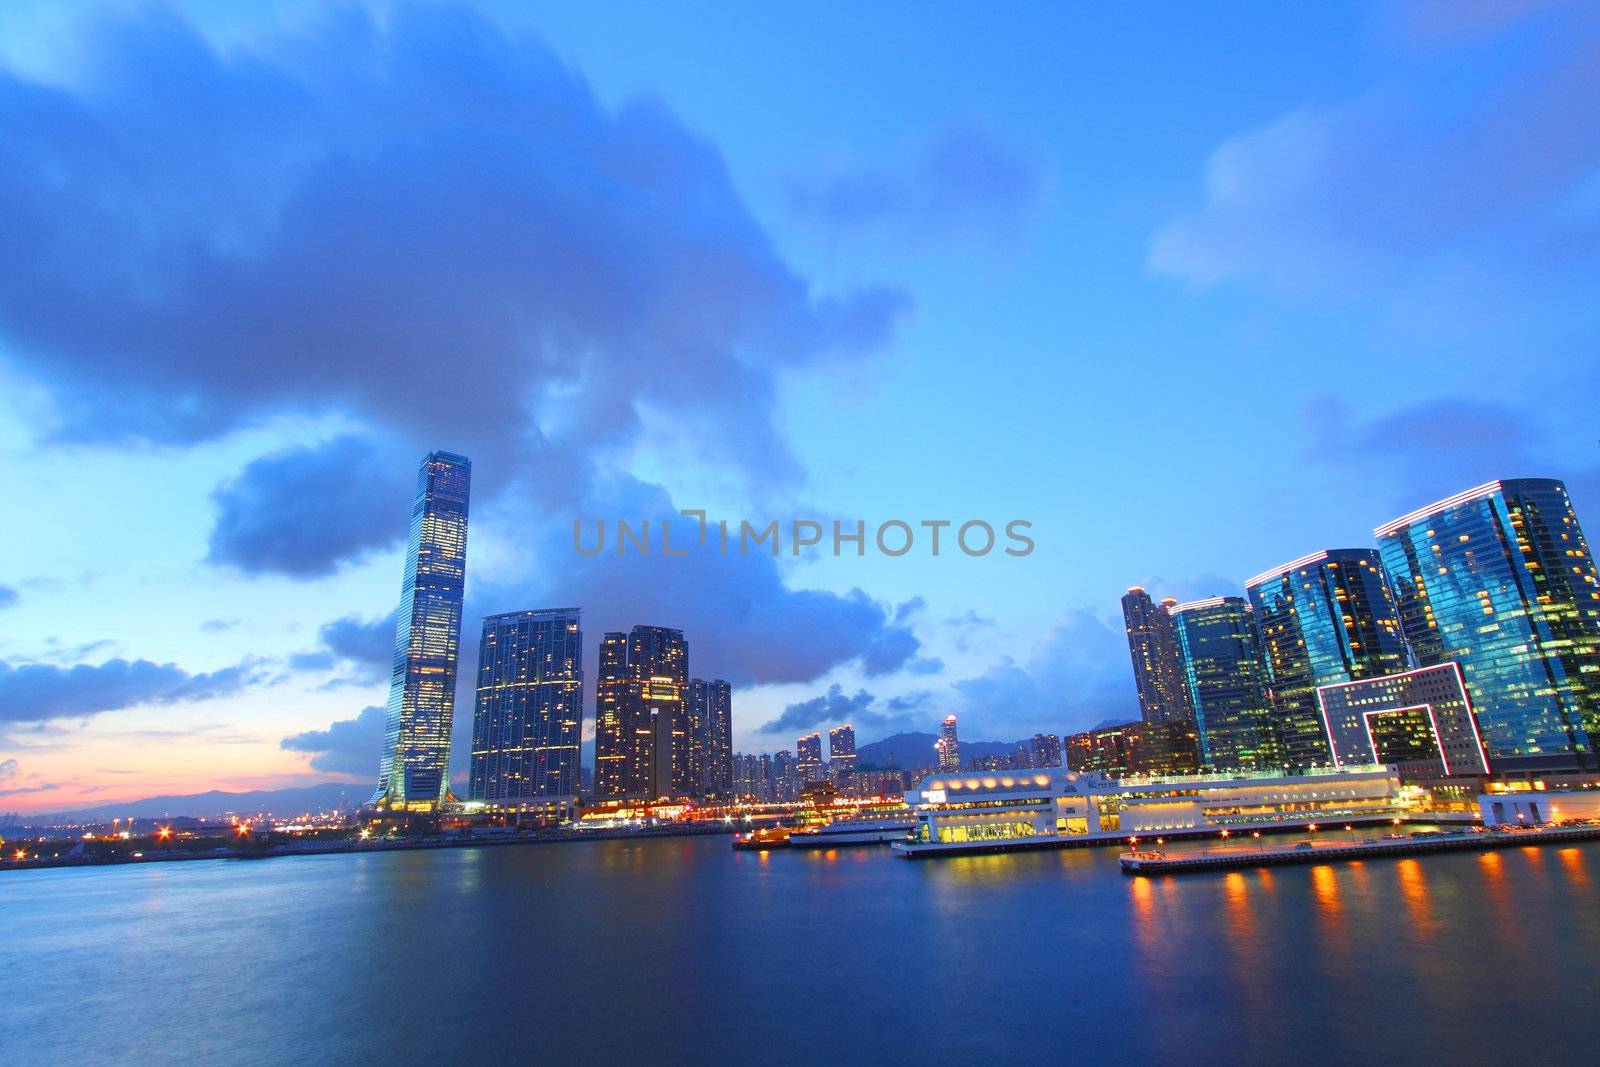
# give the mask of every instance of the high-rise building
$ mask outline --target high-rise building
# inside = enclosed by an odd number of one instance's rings
[[[691,779],[698,784],[695,798],[711,797],[721,800],[730,799],[734,794],[732,756],[731,685],[725,680],[690,679],[687,691],[687,701],[691,747]]]
[[[772,755],[767,775],[771,794],[767,799],[774,801],[783,801],[795,799],[798,795],[799,781],[796,769],[794,755],[787,750],[782,750]],[[763,753],[762,760],[766,762],[767,756]]]
[[[1031,741],[1031,765],[1036,768],[1062,767],[1062,751],[1060,738],[1056,735],[1040,733],[1034,735]]]
[[[688,718],[684,699],[688,681],[687,646],[681,630],[652,626],[635,626],[628,634],[606,633],[601,641],[596,689],[596,794],[602,798],[652,799],[695,796],[699,787],[692,781]]]
[[[1369,548],[1320,551],[1256,575],[1245,586],[1253,611],[1264,671],[1263,684],[1271,711],[1276,741],[1283,765],[1295,771],[1334,762],[1316,693],[1319,687],[1398,673],[1409,664],[1389,583],[1377,552]]]
[[[1067,764],[1072,771],[1099,771],[1115,777],[1130,775],[1175,775],[1193,773],[1201,768],[1196,724],[1191,720],[1152,723],[1141,721],[1099,728],[1068,736],[1065,740]]]
[[[1563,483],[1552,478],[1491,481],[1404,515],[1375,529],[1380,555],[1394,585],[1403,633],[1420,667],[1459,664],[1488,758],[1495,771],[1600,770],[1600,575]]]
[[[1249,604],[1241,597],[1221,596],[1174,605],[1170,610],[1179,641],[1204,765],[1209,769],[1226,771],[1265,769],[1279,765],[1263,688],[1255,629]]]
[[[450,750],[465,571],[471,465],[466,457],[436,450],[422,460],[413,505],[401,602],[397,614],[397,632],[378,784],[370,803],[382,807],[415,811],[436,811],[449,794]]]
[[[1186,720],[1193,717],[1180,650],[1172,619],[1166,607],[1175,601],[1165,601],[1157,606],[1142,587],[1131,587],[1121,600],[1141,713],[1144,722],[1157,722]]]
[[[524,800],[578,795],[582,717],[582,650],[579,608],[509,612],[484,618],[480,643],[468,797],[488,805],[511,807]]]
[[[796,759],[795,769],[805,783],[820,781],[823,776],[823,764],[822,743],[820,733],[814,732],[808,735],[797,738]]]
[[[837,782],[846,781],[854,775],[856,764],[856,743],[853,725],[845,724],[829,730],[829,765],[830,777]]]
[[[957,732],[957,718],[953,714],[946,717],[941,724],[940,737],[936,743],[938,770],[943,771],[955,771],[961,768]]]
[[[1451,663],[1320,687],[1316,694],[1328,732],[1336,765],[1385,763],[1395,765],[1403,778],[1488,774],[1488,767],[1459,664]]]

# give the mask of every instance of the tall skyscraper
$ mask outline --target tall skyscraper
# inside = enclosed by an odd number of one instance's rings
[[[1248,603],[1240,597],[1221,596],[1178,604],[1170,608],[1181,650],[1204,766],[1216,770],[1253,770],[1279,765],[1263,688],[1255,629]]]
[[[829,756],[831,777],[836,781],[846,781],[854,775],[856,764],[856,743],[853,725],[845,724],[829,730]]]
[[[804,782],[817,782],[823,777],[823,766],[822,743],[820,733],[814,732],[808,735],[797,738],[796,759],[796,770]]]
[[[1147,722],[1185,721],[1193,717],[1179,646],[1172,619],[1166,607],[1172,600],[1157,606],[1142,587],[1131,587],[1121,600],[1142,718]]]
[[[413,506],[402,598],[397,615],[397,633],[378,786],[370,803],[387,808],[420,811],[437,810],[449,793],[450,747],[465,571],[471,465],[468,458],[439,450],[428,455],[421,464]]]
[[[579,608],[511,612],[484,618],[480,645],[468,798],[491,805],[513,806],[523,800],[578,795],[582,712],[582,650]]]
[[[957,718],[953,714],[946,717],[941,724],[940,735],[936,745],[938,769],[942,772],[955,771],[961,768],[957,730]]]
[[[1063,765],[1061,740],[1057,735],[1040,733],[1034,735],[1031,741],[1031,762],[1033,767],[1038,768],[1058,767]]]
[[[1488,482],[1393,520],[1374,531],[1382,559],[1395,588],[1402,630],[1420,667],[1459,662],[1488,759],[1495,771],[1600,770],[1600,575],[1563,483],[1552,479],[1518,479]]]
[[[694,797],[710,797],[722,800],[731,798],[734,794],[731,740],[731,686],[726,680],[691,679],[688,686],[688,708],[691,742],[691,777],[699,784]]]
[[[1371,549],[1323,550],[1254,576],[1246,583],[1246,593],[1252,606],[1265,673],[1263,683],[1272,713],[1272,724],[1283,764],[1294,771],[1333,763],[1333,757],[1316,694],[1318,687],[1394,674],[1407,668],[1408,658],[1388,580],[1377,552]]]
[[[691,781],[688,720],[683,696],[688,683],[687,646],[681,630],[650,626],[635,626],[628,634],[606,633],[601,641],[596,689],[596,794],[604,799],[653,799],[694,795],[697,788]]]

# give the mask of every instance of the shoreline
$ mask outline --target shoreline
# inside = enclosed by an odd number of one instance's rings
[[[386,852],[549,844],[570,842],[711,836],[734,833],[734,826],[719,823],[703,827],[691,825],[626,830],[613,828],[588,831],[533,831],[524,834],[452,839],[445,838],[344,840],[336,843],[296,845],[288,843],[257,848],[230,848],[209,852],[163,852],[141,856],[95,857],[48,857],[0,861],[0,872],[47,869],[102,867],[158,863],[233,860],[257,860],[301,856],[362,854]]]

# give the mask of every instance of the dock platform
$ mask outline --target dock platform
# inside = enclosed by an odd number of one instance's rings
[[[1600,826],[1586,825],[1573,827],[1555,827],[1507,831],[1457,832],[1421,832],[1400,837],[1324,844],[1303,841],[1289,847],[1233,848],[1170,852],[1152,851],[1126,852],[1120,858],[1120,867],[1125,874],[1173,874],[1299,864],[1318,864],[1451,851],[1471,851],[1600,840]]]

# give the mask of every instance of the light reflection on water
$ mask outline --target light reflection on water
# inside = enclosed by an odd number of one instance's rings
[[[879,848],[736,854],[721,837],[0,874],[0,1039],[8,1064],[110,1062],[280,1063],[456,1062],[483,1057],[583,1062],[814,1061],[820,1046],[893,1062],[1060,1062],[1068,1016],[1072,1047],[1111,1049],[1120,1061],[1360,1060],[1377,1048],[1392,1060],[1508,1061],[1524,1058],[1533,1033],[1540,1047],[1570,1046],[1586,1033],[1600,981],[1600,903],[1593,885],[1600,844],[1159,878],[1122,876],[1109,849],[904,861]],[[1505,989],[1539,989],[1538,997],[1505,997]]]

